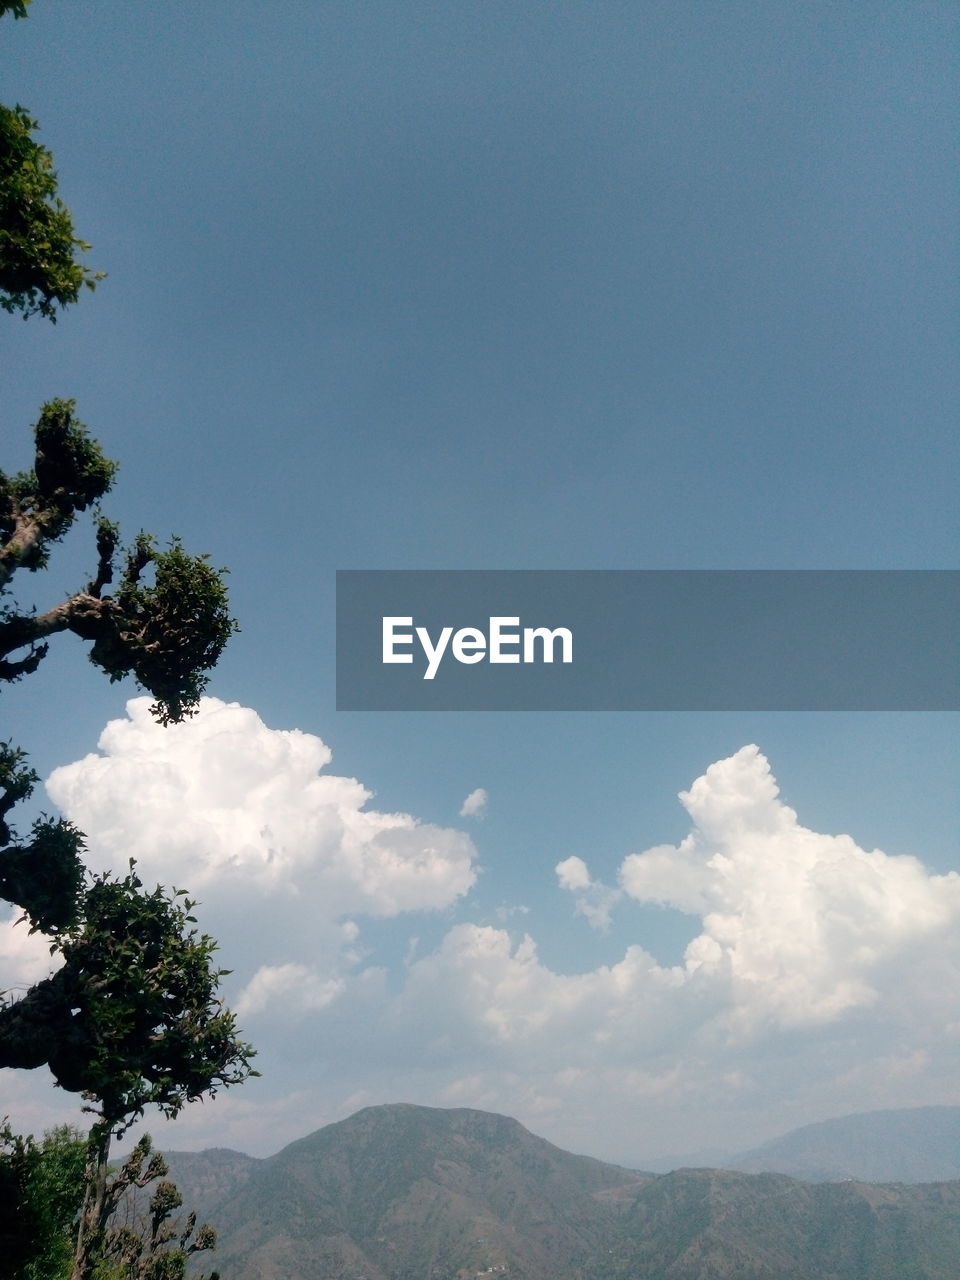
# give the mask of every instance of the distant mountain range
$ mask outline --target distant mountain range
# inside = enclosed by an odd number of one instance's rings
[[[226,1150],[166,1154],[189,1207],[219,1228],[221,1244],[211,1262],[230,1280],[598,1280],[954,1280],[960,1275],[960,1180],[926,1185],[880,1185],[849,1181],[813,1185],[777,1173],[685,1168],[659,1177],[561,1151],[507,1117],[473,1110],[393,1105],[371,1107],[294,1143],[266,1160]],[[881,1135],[907,1152],[919,1147],[921,1133],[955,1133],[960,1109],[932,1108],[911,1112],[880,1113],[807,1127],[744,1158],[751,1166],[766,1159],[794,1160],[819,1178],[845,1144],[874,1167],[883,1167]],[[945,1156],[950,1137],[935,1145],[937,1161]]]
[[[917,1183],[960,1179],[960,1108],[943,1106],[863,1113],[805,1126],[723,1164],[745,1172],[775,1171],[812,1182],[857,1179],[861,1181]]]

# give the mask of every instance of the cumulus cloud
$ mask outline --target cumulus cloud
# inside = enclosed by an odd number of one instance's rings
[[[324,978],[304,965],[290,963],[282,965],[261,966],[244,989],[236,1003],[236,1012],[241,1018],[279,1008],[288,1014],[292,1011],[298,1015],[324,1008],[341,994],[345,985],[342,979]]]
[[[489,796],[484,788],[477,788],[466,797],[460,810],[460,816],[480,818],[484,816]]]
[[[578,1124],[588,1136],[604,1131],[611,1150],[629,1153],[622,1143],[623,1116],[641,1107],[644,1133],[688,1132],[695,1122],[705,1141],[731,1141],[716,1116],[736,1117],[734,1127],[765,1125],[767,1135],[813,1118],[861,1108],[952,1100],[960,1045],[960,876],[932,874],[915,858],[864,850],[849,836],[821,834],[804,827],[782,799],[766,758],[752,745],[713,765],[680,798],[692,821],[689,835],[676,846],[660,845],[625,858],[620,869],[622,924],[629,929],[630,902],[661,904],[699,917],[700,929],[679,965],[661,965],[636,941],[618,961],[583,972],[563,973],[545,963],[533,938],[490,926],[457,924],[433,953],[417,958],[382,1023],[396,1053],[429,1059],[450,1101],[556,1119],[550,1135],[571,1144]],[[559,886],[589,904],[589,895],[603,889],[583,859],[573,855],[555,866]]]
[[[725,1034],[748,1034],[766,1023],[783,1029],[820,1025],[898,995],[893,976],[920,953],[926,968],[944,963],[941,948],[954,955],[952,932],[960,918],[960,875],[931,875],[917,858],[861,849],[849,835],[826,835],[805,828],[781,798],[767,759],[751,744],[712,766],[678,797],[692,820],[692,831],[677,845],[660,845],[625,857],[618,873],[623,896],[636,902],[666,906],[700,918],[700,931],[687,947],[683,964],[673,969],[679,1003],[693,1000]],[[554,868],[561,887],[577,896],[577,910],[597,926],[606,926],[619,895],[592,878],[585,860],[572,855]]]
[[[679,846],[660,846],[625,858],[620,870],[622,888],[633,900],[663,904],[702,917],[702,930],[686,950],[686,973],[728,985],[731,1011],[746,1018],[767,1018],[785,1026],[827,1021],[854,1007],[870,1005],[879,997],[876,983],[890,959],[920,939],[935,940],[960,918],[960,876],[930,874],[917,858],[862,850],[849,835],[824,835],[802,827],[795,812],[782,802],[767,759],[752,745],[715,764],[679,797],[695,825]]]
[[[623,896],[621,891],[592,879],[586,863],[578,855],[572,855],[556,865],[555,870],[560,887],[576,895],[576,913],[585,917],[592,927],[604,931],[610,927],[612,910]]]
[[[149,716],[149,698],[136,698],[127,703],[127,718],[110,722],[99,739],[100,752],[52,772],[46,790],[61,810],[85,832],[98,863],[106,860],[118,870],[134,855],[147,875],[184,883],[200,894],[214,886],[218,895],[233,890],[280,898],[308,897],[319,918],[330,920],[352,913],[389,917],[405,911],[444,908],[466,893],[476,878],[474,845],[462,832],[422,823],[409,814],[380,812],[367,806],[372,794],[357,780],[323,772],[333,755],[317,736],[296,730],[272,730],[249,708],[206,697],[193,719],[163,729]]]
[[[450,909],[465,898],[476,877],[474,848],[466,835],[369,808],[370,792],[358,781],[329,774],[330,751],[313,735],[268,729],[251,710],[206,699],[196,720],[162,731],[149,720],[145,698],[129,704],[127,719],[109,724],[96,754],[54,773],[48,787],[62,809],[90,835],[94,866],[138,856],[147,876],[196,888],[220,917],[207,927],[224,941],[224,962],[239,969],[236,1003],[252,1040],[261,1030],[266,1088],[302,1099],[322,1081],[322,1101],[310,1110],[328,1120],[350,1109],[350,1099],[483,1106],[517,1115],[563,1145],[626,1160],[677,1147],[677,1134],[698,1130],[697,1144],[746,1143],[824,1115],[873,1107],[953,1100],[960,1054],[960,876],[931,874],[917,859],[861,849],[852,837],[810,831],[783,801],[768,763],[754,745],[712,765],[679,796],[691,822],[685,839],[625,856],[614,888],[593,877],[586,861],[575,854],[555,864],[556,882],[590,923],[601,929],[615,916],[629,943],[605,965],[562,968],[546,939],[534,939],[504,905],[496,927],[452,918],[439,934],[418,924],[418,944],[395,930],[386,954],[366,937],[371,917],[392,918],[407,910]],[[644,948],[642,904],[682,911],[695,920],[697,933],[678,964],[662,965]],[[304,1107],[278,1105],[273,1146],[305,1132]],[[234,1145],[244,1146],[245,1102],[230,1098]]]
[[[343,995],[348,977],[362,967],[366,955],[357,918],[392,918],[406,912],[447,909],[469,890],[477,876],[474,845],[462,832],[421,822],[410,814],[381,812],[369,805],[372,793],[357,780],[327,772],[332,752],[317,736],[299,731],[270,729],[252,709],[206,697],[193,719],[163,729],[149,714],[149,698],[127,703],[127,717],[109,722],[99,740],[99,752],[52,772],[46,789],[62,811],[86,833],[91,865],[122,871],[133,856],[143,881],[185,886],[200,899],[199,925],[220,940],[225,965],[235,971],[228,992],[244,1020],[298,1022],[332,1005]]]
[[[517,1049],[540,1056],[546,1048],[571,1061],[592,1061],[601,1045],[618,1055],[658,1045],[674,1022],[666,1003],[678,984],[677,972],[661,968],[642,947],[630,946],[620,962],[578,975],[560,975],[542,962],[535,941],[527,934],[515,940],[506,929],[464,923],[453,926],[435,952],[416,961],[409,970],[407,985],[392,1011],[399,1023],[422,1028],[434,1019],[436,1009],[444,1009],[443,1031],[435,1043],[438,1048],[449,1041],[461,1047],[470,1044],[472,1057],[504,1065]]]
[[[557,864],[555,870],[560,886],[565,889],[574,892],[587,889],[591,886],[591,879],[587,865],[579,856],[573,855]]]
[[[50,952],[50,940],[43,934],[30,932],[28,923],[23,919],[21,911],[16,911],[9,919],[0,923],[0,991],[16,994],[23,991],[52,972],[59,964],[52,960]]]

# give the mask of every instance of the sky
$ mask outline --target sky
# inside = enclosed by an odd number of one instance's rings
[[[28,21],[0,23],[2,99],[36,115],[100,287],[52,324],[8,318],[3,327],[4,469],[25,468],[39,404],[63,395],[122,466],[106,508],[129,538],[143,527],[224,565],[239,626],[193,721],[161,730],[134,685],[109,685],[65,637],[33,678],[4,691],[5,734],[27,748],[54,805],[86,831],[90,868],[123,870],[134,855],[145,881],[190,888],[204,929],[219,938],[229,1000],[258,1055],[261,1078],[148,1128],[167,1147],[231,1146],[261,1156],[366,1104],[401,1101],[504,1111],[563,1147],[627,1163],[706,1150],[739,1150],[801,1124],[865,1109],[960,1103],[960,866],[957,714],[836,712],[352,713],[335,711],[334,576],[336,569],[954,568],[957,555],[957,8],[945,3],[451,0],[187,3],[34,0]],[[78,1112],[42,1071],[3,1074],[0,1097],[16,1128],[37,1132]],[[20,598],[45,607],[89,577],[95,557],[89,528],[79,528]],[[16,993],[47,970],[47,949],[9,919],[0,929],[0,986]]]

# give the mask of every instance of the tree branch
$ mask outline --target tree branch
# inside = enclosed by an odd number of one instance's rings
[[[0,658],[5,658],[12,653],[58,632],[70,630],[82,638],[95,641],[102,636],[109,621],[119,611],[111,599],[102,600],[85,592],[79,592],[41,615],[15,615],[0,623]],[[25,662],[33,662],[29,657]]]
[[[42,519],[34,514],[27,515],[18,508],[12,514],[14,526],[13,532],[0,550],[0,592],[8,585],[14,574],[20,567],[28,567],[39,558],[47,536],[44,532]]]

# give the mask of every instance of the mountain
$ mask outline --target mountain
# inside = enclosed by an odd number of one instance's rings
[[[199,1152],[164,1152],[171,1178],[181,1189],[188,1189],[187,1210],[196,1212],[199,1223],[213,1219],[221,1204],[239,1192],[264,1161],[227,1148],[214,1148]]]
[[[642,1161],[645,1170],[655,1174],[665,1174],[681,1168],[715,1168],[734,1169],[738,1167],[736,1161],[742,1157],[744,1153],[732,1151],[728,1148],[709,1147],[677,1154],[665,1155]]]
[[[774,1173],[753,1175],[714,1170],[678,1170],[642,1187],[622,1223],[622,1236],[589,1274],[589,1280],[776,1280],[954,1280],[960,1271],[960,1182],[910,1187],[849,1183],[809,1185]]]
[[[725,1167],[747,1172],[778,1172],[809,1181],[839,1181],[852,1178],[862,1181],[917,1183],[960,1179],[960,1107],[941,1106],[863,1113],[805,1126],[724,1163]]]
[[[857,1280],[955,1280],[960,1271],[960,1181],[920,1186],[809,1183],[770,1173],[682,1168],[659,1178],[562,1151],[506,1117],[478,1111],[393,1105],[369,1108],[294,1143],[267,1160],[252,1160],[235,1152],[169,1153],[169,1163],[189,1206],[204,1200],[204,1213],[220,1230],[221,1244],[211,1263],[232,1280],[529,1280]]]
[[[497,1269],[514,1277],[571,1274],[593,1256],[598,1241],[612,1229],[622,1204],[648,1177],[558,1149],[507,1117],[471,1110],[442,1110],[406,1105],[372,1107],[292,1144],[260,1165],[215,1212],[222,1241],[216,1267],[239,1280],[354,1277],[362,1275],[368,1280],[445,1278]]]

